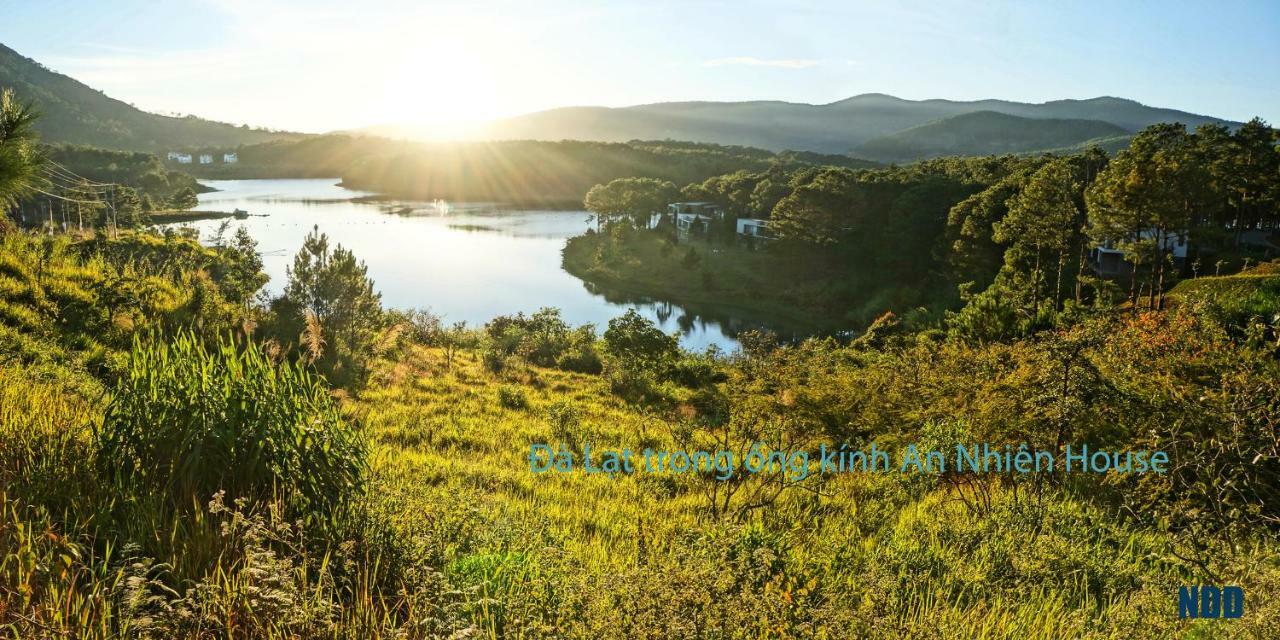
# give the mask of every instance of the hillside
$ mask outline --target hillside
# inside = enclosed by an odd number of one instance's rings
[[[145,112],[113,98],[70,77],[53,71],[7,47],[0,43],[0,87],[11,87],[20,100],[35,102],[42,115],[37,127],[43,141],[51,143],[67,143],[134,151],[156,151],[193,146],[233,146],[283,138],[298,138],[300,134],[270,131],[205,120],[193,116],[171,117]]]
[[[818,105],[772,101],[730,102],[669,102],[620,108],[574,107],[548,110],[496,121],[477,136],[488,139],[590,140],[619,142],[635,139],[673,139],[752,146],[775,150],[796,149],[857,155],[857,149],[868,142],[938,120],[979,112],[991,112],[1023,118],[1102,121],[1129,133],[1158,122],[1182,122],[1192,127],[1209,122],[1224,122],[1216,118],[1169,109],[1151,107],[1123,98],[1105,97],[1083,100],[1060,100],[1037,104],[997,100],[964,101],[936,100],[913,101],[882,94],[864,94],[828,104]],[[968,154],[983,153],[981,147],[960,146],[954,152]],[[1017,139],[993,142],[995,146],[1020,144]],[[1081,138],[1052,146],[1069,146],[1085,140]]]
[[[944,119],[921,125],[869,141],[855,151],[856,155],[885,162],[900,162],[947,155],[980,155],[1017,153],[1071,146],[1089,140],[1125,135],[1127,131],[1120,126],[1097,120],[1069,119],[1038,119],[1009,115],[991,111],[980,111]]]
[[[293,144],[258,145],[243,148],[238,172],[261,165],[266,158],[288,158],[299,167],[328,158],[351,159],[340,173],[345,186],[408,198],[520,203],[528,205],[578,207],[590,187],[621,177],[649,177],[684,185],[739,171],[763,171],[775,165],[785,169],[830,165],[851,168],[869,168],[877,165],[845,156],[795,152],[774,153],[758,148],[670,141],[607,143],[583,141],[516,141],[453,143],[406,143],[382,139],[326,136]]]

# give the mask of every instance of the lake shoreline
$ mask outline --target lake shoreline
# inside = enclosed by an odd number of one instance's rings
[[[269,295],[280,291],[305,236],[315,228],[365,263],[386,308],[428,309],[452,322],[465,321],[470,326],[481,326],[499,316],[536,312],[543,307],[557,307],[570,325],[592,324],[599,328],[633,308],[668,333],[677,333],[683,345],[697,352],[714,343],[727,352],[737,348],[736,332],[759,325],[756,313],[726,305],[700,304],[693,300],[623,295],[588,282],[563,269],[561,253],[567,241],[593,226],[588,212],[581,210],[520,209],[507,204],[438,202],[400,199],[339,187],[333,178],[281,180],[209,181],[219,191],[201,195],[198,211],[222,212],[247,209],[254,215],[231,226],[244,226],[258,243],[264,270],[270,278],[265,289]],[[225,219],[186,218],[202,238],[214,238]]]

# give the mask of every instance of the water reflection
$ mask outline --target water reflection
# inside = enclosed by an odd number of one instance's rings
[[[386,306],[402,308],[427,308],[451,321],[480,325],[498,315],[534,311],[546,306],[559,307],[570,324],[592,323],[602,330],[609,320],[632,307],[667,331],[679,331],[684,347],[699,350],[713,344],[730,351],[738,345],[732,336],[741,330],[764,325],[734,310],[679,304],[608,291],[586,284],[561,269],[561,251],[565,241],[590,227],[585,211],[545,211],[507,208],[497,204],[388,201],[370,193],[338,187],[335,180],[314,180],[236,180],[204,182],[218,191],[200,195],[200,209],[227,211],[237,208],[249,211],[251,218],[233,221],[231,227],[244,226],[259,243],[271,294],[281,291],[288,266],[313,224],[366,262]],[[190,222],[206,239],[215,233],[222,221]]]

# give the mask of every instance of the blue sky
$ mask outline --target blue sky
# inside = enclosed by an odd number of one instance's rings
[[[460,123],[567,105],[619,106],[662,101],[772,99],[822,104],[869,91],[909,98],[1046,100],[1116,95],[1150,104],[1240,120],[1257,115],[1280,123],[1280,2],[991,2],[936,0],[929,2],[561,2],[508,2],[196,0],[146,1],[0,0],[0,42],[127,102],[152,111],[193,114],[228,121],[314,132],[389,123],[439,124],[443,132]]]

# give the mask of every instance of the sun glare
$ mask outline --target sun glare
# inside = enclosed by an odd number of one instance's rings
[[[381,98],[383,108],[391,121],[414,129],[417,135],[446,139],[464,136],[483,121],[501,115],[500,82],[493,59],[495,45],[487,39],[452,35],[433,38],[407,48],[396,64],[389,65],[394,71],[388,75]]]

